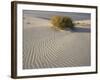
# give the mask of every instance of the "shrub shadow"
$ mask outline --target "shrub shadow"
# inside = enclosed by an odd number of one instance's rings
[[[90,28],[84,28],[76,27],[72,29],[69,30],[72,32],[79,32],[82,33],[80,32],[87,33],[91,32]]]

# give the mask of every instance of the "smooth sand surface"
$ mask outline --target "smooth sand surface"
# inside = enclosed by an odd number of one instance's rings
[[[50,68],[67,67],[74,67],[85,66],[89,66],[90,64],[90,26],[85,26],[87,27],[81,26],[76,26],[76,29],[74,30],[58,30],[54,29],[50,23],[50,21],[45,19],[29,16],[24,16],[24,20],[23,35],[23,69],[31,69],[46,68]]]

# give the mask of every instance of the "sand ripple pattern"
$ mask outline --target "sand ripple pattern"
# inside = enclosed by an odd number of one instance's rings
[[[90,64],[90,36],[89,38],[90,34],[88,33],[73,33],[69,31],[56,31],[51,28],[52,27],[42,26],[42,23],[41,26],[35,27],[25,28],[23,32],[23,69],[31,69],[48,68],[52,68],[63,67],[67,67],[84,66],[89,66]],[[32,26],[31,23],[30,25]]]

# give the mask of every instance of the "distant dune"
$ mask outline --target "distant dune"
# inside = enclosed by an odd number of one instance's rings
[[[72,31],[68,30],[63,30],[61,31],[53,29],[51,23],[50,25],[50,21],[46,19],[34,17],[26,15],[24,17],[23,38],[23,68],[26,69],[32,69],[45,68],[49,68],[66,67],[70,67],[85,66],[89,66],[90,64],[90,31],[90,27],[89,25],[85,27],[83,26],[76,26],[76,29]],[[78,22],[83,23],[84,23],[88,22],[90,25],[90,22],[86,21],[78,21]],[[75,22],[77,23],[77,21]]]
[[[79,21],[74,21],[74,24],[77,26],[83,26],[84,27],[91,26],[91,20],[77,20]]]

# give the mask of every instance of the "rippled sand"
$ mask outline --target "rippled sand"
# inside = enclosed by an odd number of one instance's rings
[[[89,66],[90,64],[90,27],[84,27],[86,28],[81,27],[77,27],[74,31],[66,30],[61,30],[63,31],[57,30],[52,28],[50,23],[48,19],[47,21],[46,19],[32,17],[26,16],[24,18],[23,36],[23,69],[30,69],[47,68],[51,68],[64,67],[68,67],[85,66]]]

